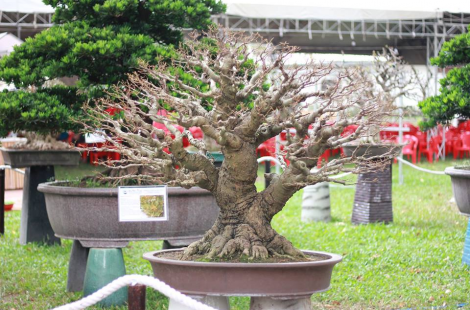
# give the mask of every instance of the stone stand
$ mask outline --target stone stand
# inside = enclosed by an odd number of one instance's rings
[[[470,218],[469,221],[466,234],[466,236],[464,246],[462,261],[462,263],[470,266]]]
[[[60,244],[60,239],[55,236],[48,218],[45,201],[44,194],[37,190],[38,185],[54,178],[54,166],[34,166],[26,168],[23,195],[23,203],[21,215],[20,244],[24,245],[31,242],[44,242],[50,245],[56,244]]]
[[[250,310],[311,310],[312,306],[310,297],[306,298],[296,299],[278,299],[267,297],[251,297]]]
[[[73,243],[69,263],[67,283],[67,292],[73,292],[82,291],[83,287],[86,269],[88,256],[89,252],[89,248],[84,248],[78,240],[73,240]]]
[[[304,222],[327,222],[331,221],[330,193],[329,186],[329,182],[322,182],[317,184],[308,186],[304,188],[302,200],[302,205],[301,220]]]
[[[381,222],[384,223],[391,223],[393,220],[392,197],[392,173],[391,164],[385,167],[383,171],[361,174],[358,177],[355,195],[352,219],[352,224],[365,224]]]
[[[219,310],[230,310],[230,307],[228,297],[224,296],[188,296],[202,303],[212,307]],[[188,307],[172,299],[170,299],[169,306],[168,310],[189,310],[194,309],[189,307]]]
[[[312,306],[310,297],[291,299],[281,299],[266,297],[251,297],[250,310],[311,310]],[[192,298],[202,303],[219,310],[230,310],[230,307],[228,297],[224,296],[189,296]],[[171,299],[170,298],[169,310],[188,310],[192,309]]]
[[[123,256],[122,249],[110,248],[91,248],[88,257],[84,282],[84,296],[87,296],[95,292],[108,284],[114,280],[126,274]],[[123,287],[109,296],[99,302],[98,305],[105,307],[122,306],[127,302],[128,294],[128,287]]]

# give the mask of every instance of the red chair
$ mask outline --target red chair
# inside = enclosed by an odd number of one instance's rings
[[[465,152],[469,152],[469,156],[470,154],[470,132],[465,132],[460,135],[461,140],[456,140],[456,141],[453,147],[453,149],[454,159],[456,159],[460,154],[460,159],[461,157],[462,159]]]
[[[438,138],[434,137],[429,141],[429,147],[428,147],[426,141],[422,143],[421,139],[418,144],[423,145],[423,147],[420,146],[418,150],[418,162],[422,161],[421,160],[421,154],[422,154],[426,155],[428,162],[433,163],[433,159],[435,154],[438,154]],[[436,162],[438,162],[438,156],[436,156]]]
[[[328,148],[319,158],[317,164],[317,168],[321,168],[321,166],[323,162],[328,163],[329,159],[330,155],[331,157],[331,152]]]
[[[84,151],[80,151],[81,155],[81,160],[82,162],[86,162],[88,158],[89,154],[88,150],[82,150]],[[75,145],[79,148],[87,149],[88,147],[89,146],[85,143],[77,143],[77,145]]]
[[[104,151],[98,151],[94,150],[89,152],[90,162],[90,164],[97,166],[98,165],[98,161],[103,158],[108,158],[108,152]],[[90,145],[87,146],[90,147],[102,148],[104,144],[102,143],[94,143]]]
[[[409,128],[409,130],[406,134],[412,135],[414,136],[419,132],[419,128],[408,122],[404,122],[406,123],[403,123],[403,127]]]
[[[403,142],[407,142],[407,143],[402,150],[404,156],[406,154],[408,161],[411,155],[412,164],[416,164],[417,160],[418,142],[418,138],[412,135],[406,135],[404,136],[403,137]]]
[[[190,127],[189,130],[194,138],[198,140],[202,140],[204,137],[203,131],[198,127]]]

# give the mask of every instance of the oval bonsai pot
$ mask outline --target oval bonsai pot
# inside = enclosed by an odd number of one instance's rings
[[[267,296],[277,298],[303,298],[308,297],[314,293],[325,291],[329,289],[333,266],[343,260],[341,256],[334,254],[309,251],[302,251],[306,254],[312,254],[323,256],[325,260],[306,262],[272,263],[239,263],[183,261],[158,257],[159,254],[166,252],[178,252],[183,250],[163,250],[143,254],[143,258],[149,261],[152,267],[155,277],[184,294],[194,295],[235,296]]]
[[[79,240],[84,247],[125,247],[130,240],[187,239],[192,239],[200,237],[212,226],[218,216],[219,210],[215,200],[210,192],[199,188],[185,189],[177,187],[168,188],[168,221],[128,222],[119,222],[118,211],[118,188],[83,188],[66,186],[68,182],[50,182],[39,184],[38,190],[44,193],[45,197],[48,216],[56,236],[62,238]]]
[[[79,164],[80,154],[77,150],[39,150],[17,149],[12,149],[0,148],[5,164],[9,165],[13,168],[23,168],[35,166],[75,166]]]
[[[385,157],[389,157],[391,159],[399,155],[403,146],[402,144],[392,144],[388,143],[378,144],[367,144],[349,143],[351,144],[346,144],[342,146],[345,155],[349,157],[356,151],[356,157],[363,157],[367,158],[384,156],[386,153],[392,152]]]
[[[452,167],[447,167],[444,172],[451,177],[452,186],[455,199],[460,212],[466,216],[470,216],[470,170],[466,169],[460,169]]]

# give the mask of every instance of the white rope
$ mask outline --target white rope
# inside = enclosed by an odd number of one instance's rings
[[[401,162],[406,164],[417,170],[433,174],[441,175],[445,175],[446,174],[442,171],[435,171],[422,168],[419,167],[399,157],[396,158],[396,159]]]
[[[334,179],[338,179],[346,176],[352,174],[351,172],[346,172],[348,173],[345,173],[338,175],[330,177],[328,178]]]
[[[278,165],[282,167],[282,164],[278,159],[271,156],[264,156],[257,159],[258,164],[259,163],[267,161],[273,161]]]
[[[12,166],[6,165],[0,165],[0,170],[8,169],[13,170],[19,173],[24,175],[25,173],[25,172],[19,169],[14,169],[10,167]]]
[[[159,291],[171,299],[194,310],[216,310],[216,309],[201,303],[177,291],[158,279],[149,276],[135,275],[125,275],[115,280],[96,292],[78,301],[55,308],[53,310],[80,310],[93,305],[97,303],[106,297],[123,287],[138,283]]]

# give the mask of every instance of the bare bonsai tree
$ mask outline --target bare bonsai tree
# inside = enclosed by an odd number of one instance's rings
[[[322,92],[311,89],[332,72],[332,65],[311,63],[288,70],[284,67],[287,58],[299,49],[283,44],[274,46],[257,35],[248,36],[212,28],[201,41],[197,39],[200,34],[194,32],[179,50],[179,58],[170,63],[161,62],[156,67],[142,66],[140,72],[130,75],[128,82],[113,89],[113,100],[105,99],[87,112],[102,129],[109,133],[105,138],[123,157],[118,168],[127,172],[107,179],[117,181],[129,179],[156,184],[166,184],[188,188],[196,186],[212,191],[220,208],[219,218],[203,238],[185,249],[183,259],[189,259],[194,255],[204,255],[208,257],[246,255],[256,259],[271,256],[303,256],[301,252],[271,227],[271,221],[298,189],[320,182],[347,182],[330,177],[341,172],[359,173],[379,169],[388,161],[377,158],[368,158],[356,156],[334,159],[313,171],[325,149],[335,148],[370,134],[370,127],[378,128],[392,111],[388,101],[378,100],[382,95],[369,96],[364,81],[356,69],[346,69],[335,75],[335,83]],[[272,182],[264,191],[257,192],[255,185],[258,169],[257,146],[288,129],[295,129],[295,136],[287,135],[288,140],[280,160],[287,159],[290,163],[280,175],[272,174],[266,175]],[[207,154],[204,142],[193,138],[188,128],[196,126],[220,145],[225,158],[221,167],[217,169]],[[343,129],[350,124],[358,125],[357,130],[349,136],[342,136]],[[164,124],[175,138],[152,126],[151,121]],[[184,136],[198,152],[191,153],[182,148]],[[351,117],[345,112],[356,104],[361,103],[361,111]],[[129,168],[146,172],[139,175],[128,175]],[[167,117],[157,112],[164,108],[171,111]],[[108,114],[109,107],[119,112],[112,116]],[[186,129],[182,133],[175,128],[176,123]]]
[[[371,66],[357,66],[358,74],[366,86],[364,90],[366,97],[375,97],[385,105],[396,105],[396,101],[399,97],[404,96],[410,98],[417,98],[417,91],[425,92],[426,82],[417,71],[415,67],[408,67],[408,63],[404,61],[402,57],[398,55],[397,51],[393,48],[387,46],[382,49],[382,52],[373,52],[374,61]],[[375,144],[381,142],[378,129],[371,127],[371,130],[376,133],[363,138],[363,142]],[[355,110],[362,110],[360,105]]]

